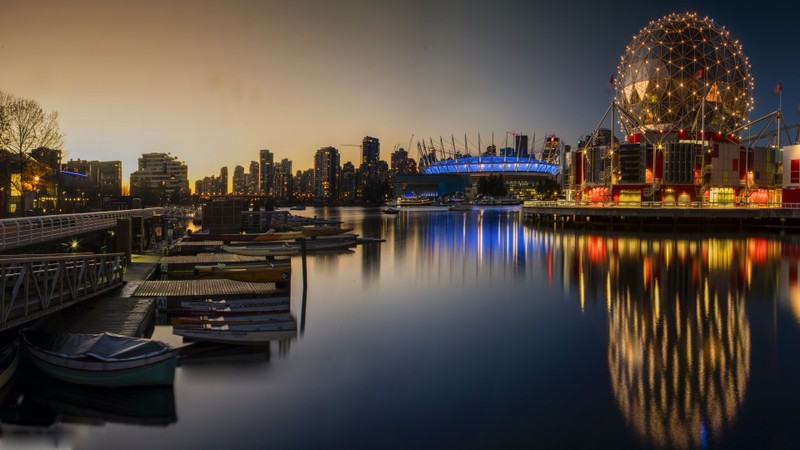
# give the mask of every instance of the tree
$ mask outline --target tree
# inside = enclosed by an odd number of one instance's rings
[[[32,151],[39,148],[60,149],[63,145],[63,136],[59,129],[57,112],[46,113],[38,102],[30,99],[19,98],[0,91],[0,149],[8,151],[13,156],[11,162],[10,173],[17,175],[11,177],[11,189],[18,191],[22,196],[27,191],[32,190],[38,177],[45,175],[44,166],[30,156]]]

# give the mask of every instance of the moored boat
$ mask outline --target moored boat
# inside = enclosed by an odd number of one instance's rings
[[[520,205],[524,202],[520,199],[515,197],[497,197],[485,196],[476,200],[475,200],[474,204],[478,206],[513,206]]]
[[[228,308],[233,310],[245,308],[264,307],[271,307],[284,308],[289,306],[289,297],[268,297],[266,298],[248,298],[238,299],[212,300],[189,300],[181,302],[181,307],[185,309],[224,309]]]
[[[291,274],[291,266],[288,264],[274,264],[266,262],[262,263],[234,264],[221,263],[213,265],[201,265],[195,266],[195,271],[199,274],[208,274],[218,277],[237,281],[250,282],[274,282],[289,281]]]
[[[22,339],[26,357],[43,372],[51,376],[71,383],[110,387],[157,385],[172,385],[177,361],[177,349],[158,341],[121,336],[109,333],[97,334],[75,334],[53,335],[39,330],[27,329],[21,331]]]
[[[397,214],[399,213],[399,209],[395,207],[391,206],[386,208],[385,208],[383,212],[387,214]]]
[[[173,333],[188,339],[229,344],[254,345],[262,345],[271,340],[288,338],[295,335],[297,328],[297,320],[292,320],[242,325],[227,325],[217,326],[206,324],[199,326],[173,326]]]
[[[302,250],[301,244],[297,242],[290,243],[286,242],[282,244],[268,245],[253,245],[241,246],[223,245],[222,248],[225,252],[247,256],[288,256],[299,255]],[[306,252],[312,252],[328,250],[344,249],[356,245],[356,235],[343,235],[341,236],[334,236],[335,239],[311,239],[306,241]]]
[[[174,326],[185,326],[192,325],[196,326],[205,325],[227,325],[246,324],[269,323],[273,323],[292,319],[291,315],[288,311],[271,314],[258,314],[236,315],[210,316],[182,317],[173,318],[170,323]]]

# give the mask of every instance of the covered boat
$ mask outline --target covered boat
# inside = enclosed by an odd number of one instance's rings
[[[122,336],[110,333],[96,334],[75,334],[53,335],[38,330],[26,329],[21,332],[26,357],[37,367],[46,374],[64,381],[80,384],[110,387],[158,385],[172,385],[177,361],[177,349],[158,341]]]

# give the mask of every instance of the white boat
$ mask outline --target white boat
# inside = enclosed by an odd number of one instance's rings
[[[449,207],[449,211],[469,211],[473,209],[472,204],[468,203],[461,203],[457,204],[454,204]]]
[[[225,325],[217,326],[206,324],[199,326],[173,326],[173,333],[188,339],[229,344],[252,345],[262,345],[272,340],[283,339],[296,335],[297,329],[297,323],[295,319],[268,323],[236,325]]]
[[[222,325],[251,324],[274,323],[281,321],[292,320],[291,312],[286,311],[273,314],[258,314],[238,315],[216,316],[206,316],[176,317],[170,320],[173,326],[183,326]]]
[[[430,199],[414,197],[404,198],[397,198],[396,206],[400,207],[409,206],[429,206],[434,204],[434,200]]]

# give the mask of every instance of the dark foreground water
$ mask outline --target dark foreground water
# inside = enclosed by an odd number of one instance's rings
[[[468,212],[416,211],[389,217],[377,209],[310,209],[305,214],[339,219],[363,236],[385,237],[384,244],[359,246],[353,253],[310,256],[304,329],[296,339],[273,343],[268,351],[244,353],[231,351],[178,367],[174,389],[121,392],[111,399],[44,380],[30,395],[53,422],[32,428],[2,424],[1,446],[100,448],[364,448],[387,449],[452,448],[800,448],[800,286],[798,282],[799,238],[775,235],[618,234],[602,232],[541,229],[522,222],[519,210],[495,209]],[[293,259],[292,312],[302,320],[302,287],[300,259]],[[168,326],[159,326],[153,337],[180,345]]]

